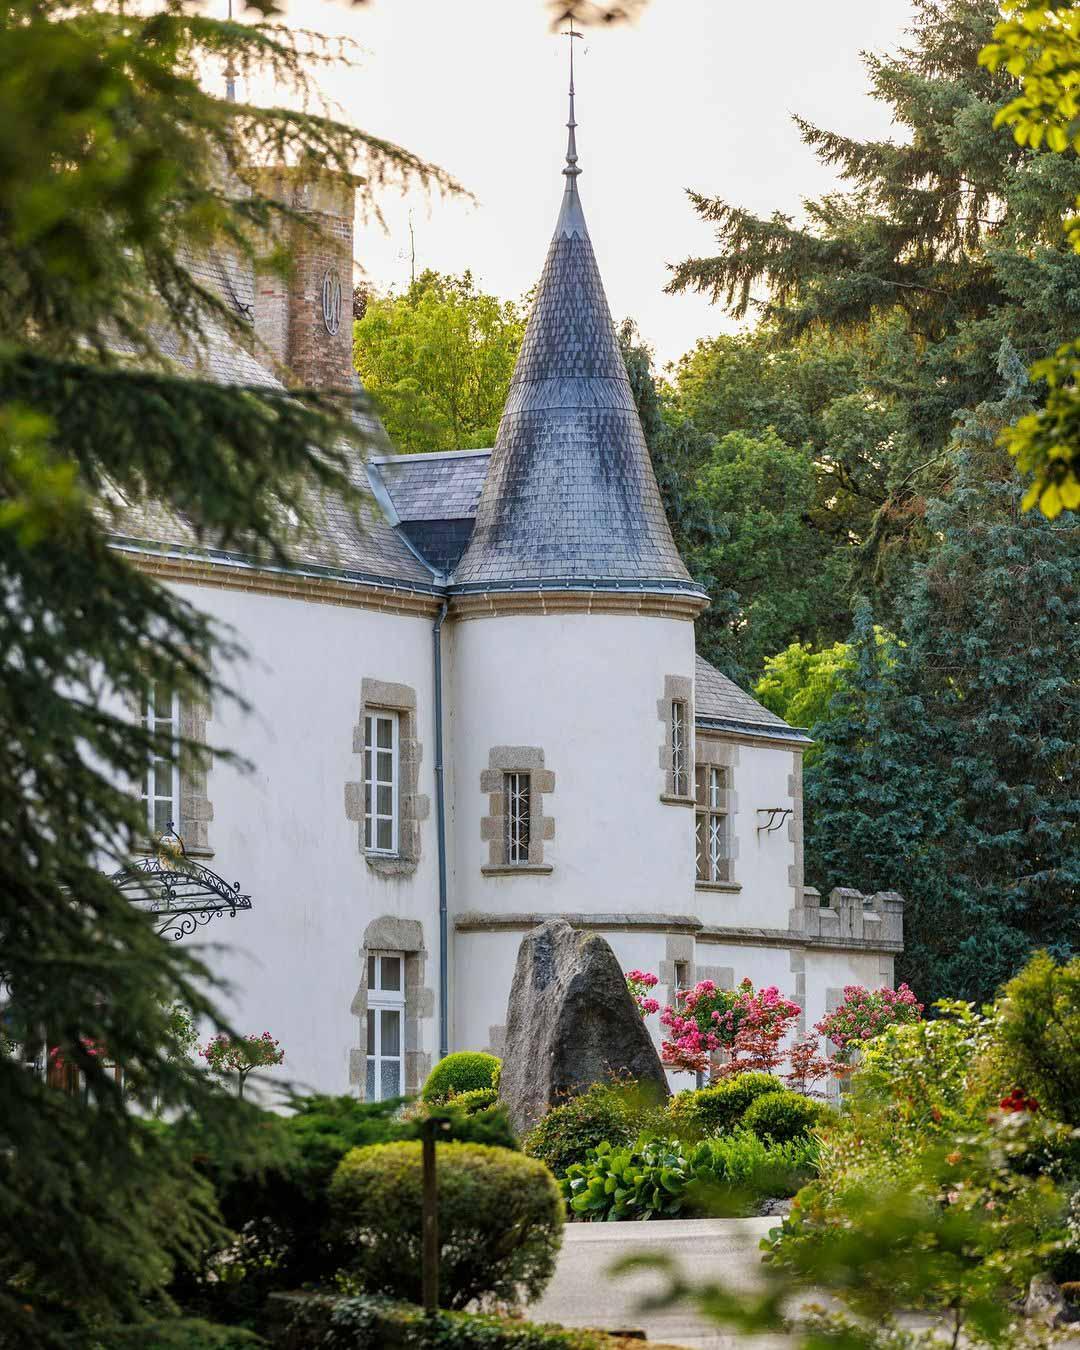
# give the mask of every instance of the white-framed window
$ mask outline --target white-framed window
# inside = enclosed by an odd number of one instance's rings
[[[368,996],[367,1019],[366,1101],[384,1100],[401,1096],[404,1091],[404,1030],[405,1012],[404,957],[401,952],[373,952],[368,955]]]
[[[673,986],[672,993],[673,995],[679,991],[689,989],[690,987],[689,970],[689,962],[676,960],[674,963]]]
[[[729,881],[730,847],[729,820],[726,807],[727,770],[720,766],[701,764],[696,767],[696,877],[699,882]]]
[[[506,859],[508,864],[527,864],[529,860],[531,797],[531,777],[529,773],[519,772],[508,772],[504,777],[506,834]]]
[[[689,790],[687,764],[687,703],[681,700],[673,700],[671,706],[670,747],[671,751],[672,791],[676,797],[686,797]]]
[[[396,854],[398,849],[399,731],[399,716],[396,712],[373,710],[365,713],[364,790],[364,831],[365,849],[371,853]]]
[[[157,683],[145,688],[141,714],[142,720],[148,731],[169,738],[173,745],[173,762],[153,753],[148,758],[141,794],[149,837],[164,834],[171,827],[180,831],[180,770],[176,758],[176,747],[180,732],[180,697],[163,684]]]

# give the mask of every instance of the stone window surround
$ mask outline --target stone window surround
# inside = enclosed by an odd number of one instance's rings
[[[405,1010],[404,1027],[404,1073],[406,1094],[413,1095],[419,1091],[431,1068],[431,1055],[421,1050],[420,1022],[433,1020],[435,1013],[435,990],[424,985],[427,958],[421,922],[384,915],[367,925],[359,952],[360,966],[360,981],[349,1010],[359,1020],[358,1043],[349,1052],[349,1084],[360,1098],[364,1097],[366,1078],[368,995],[368,956],[374,953],[397,952],[404,956]]]
[[[365,718],[368,711],[390,711],[398,715],[398,847],[396,855],[368,852],[364,845],[364,781],[345,783],[345,814],[347,819],[357,824],[359,847],[369,869],[382,877],[400,877],[414,874],[420,858],[421,846],[420,823],[428,818],[430,811],[430,797],[417,791],[423,746],[417,737],[417,697],[415,689],[407,685],[364,677],[361,684],[361,699],[358,721],[353,729],[352,752],[360,756],[362,769],[365,739]]]
[[[739,851],[739,841],[734,826],[735,817],[738,810],[738,793],[733,786],[723,790],[724,806],[729,822],[729,836],[728,878],[724,880],[704,881],[697,879],[695,866],[695,890],[734,893],[741,891],[741,884],[734,878],[735,866]],[[695,738],[695,771],[698,766],[715,766],[727,769],[732,782],[739,759],[739,745],[698,729]],[[697,800],[695,783],[695,806],[702,805]]]
[[[677,795],[675,791],[674,770],[671,739],[672,713],[672,703],[682,702],[686,709],[686,758],[689,771],[694,763],[694,745],[696,738],[694,723],[693,680],[689,677],[665,675],[663,697],[657,703],[658,718],[663,728],[663,734],[659,754],[659,766],[664,776],[664,785],[659,797],[662,803],[694,808],[696,801],[693,795]]]
[[[480,868],[484,876],[503,876],[525,874],[549,874],[553,865],[544,862],[544,844],[555,837],[555,820],[544,814],[544,795],[555,791],[555,773],[546,768],[543,748],[528,746],[493,746],[489,751],[488,768],[480,772],[480,789],[489,796],[489,812],[481,820],[481,840],[488,843],[488,863]],[[507,860],[506,829],[505,774],[514,772],[530,774],[530,821],[528,863],[511,864]]]
[[[174,824],[183,841],[186,854],[196,858],[210,858],[215,855],[209,840],[209,823],[213,818],[213,807],[208,795],[208,778],[213,759],[207,743],[207,724],[211,718],[210,706],[201,702],[195,704],[181,697],[179,701],[179,736],[182,742],[179,779],[179,818]],[[148,853],[154,851],[153,841],[147,838],[136,851]],[[141,718],[141,709],[132,703],[133,716]]]

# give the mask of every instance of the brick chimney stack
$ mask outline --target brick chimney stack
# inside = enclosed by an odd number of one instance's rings
[[[289,277],[262,272],[255,279],[254,321],[257,356],[295,387],[348,390],[353,380],[352,347],[352,291],[355,179],[324,173],[314,177],[283,167],[267,171],[264,192],[310,219],[314,229],[297,222],[285,224],[293,267]]]

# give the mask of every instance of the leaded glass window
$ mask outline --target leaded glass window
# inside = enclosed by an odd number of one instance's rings
[[[671,749],[672,791],[675,796],[684,797],[688,795],[687,756],[687,704],[680,700],[674,700],[671,705]]]
[[[368,1002],[367,1017],[366,1100],[384,1100],[404,1095],[404,1020],[405,1016],[404,959],[402,953],[368,953]]]
[[[512,772],[505,775],[504,786],[506,805],[506,857],[509,864],[527,864],[529,860],[531,798],[530,773]]]
[[[148,731],[172,743],[172,760],[156,754],[149,755],[142,785],[141,793],[148,833],[151,837],[165,833],[171,825],[180,830],[180,770],[177,761],[177,742],[180,732],[180,708],[178,695],[161,682],[147,686],[144,695],[141,717]]]
[[[696,796],[698,807],[696,817],[696,875],[698,881],[712,882],[729,880],[730,857],[729,826],[726,791],[727,787],[726,769],[713,765],[697,765],[696,770]]]
[[[399,720],[396,712],[370,711],[365,716],[364,783],[364,829],[365,849],[370,852],[396,855],[398,848],[398,768]]]

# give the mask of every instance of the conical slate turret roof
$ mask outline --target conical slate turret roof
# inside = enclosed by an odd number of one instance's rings
[[[452,590],[469,592],[539,587],[662,591],[704,595],[688,574],[672,539],[615,333],[578,194],[572,76],[565,193],[501,421],[471,540],[452,577]]]

